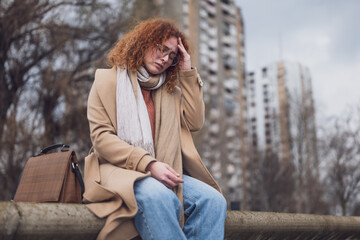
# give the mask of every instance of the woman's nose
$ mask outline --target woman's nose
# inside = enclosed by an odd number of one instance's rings
[[[163,62],[167,62],[169,59],[169,54],[166,54],[166,55],[161,58],[161,59]]]

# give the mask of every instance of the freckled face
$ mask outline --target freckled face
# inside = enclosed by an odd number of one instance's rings
[[[163,56],[162,55],[157,48],[151,48],[146,51],[144,58],[144,65],[148,72],[154,75],[157,75],[165,71],[172,64],[172,60],[170,58],[169,54],[167,54]],[[174,37],[170,37],[169,39],[164,42],[163,46],[168,49],[169,53],[171,52],[177,54],[178,50],[178,46],[177,48],[178,43],[177,39]]]

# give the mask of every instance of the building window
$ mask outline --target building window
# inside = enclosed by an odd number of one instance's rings
[[[232,115],[232,113],[233,113],[235,109],[235,105],[231,100],[227,99],[225,102],[225,108],[227,115]]]
[[[230,47],[230,44],[228,43],[223,43],[223,46],[228,47]]]
[[[215,3],[211,1],[207,1],[208,5],[213,6],[215,6]],[[215,1],[216,3],[216,0]]]
[[[222,11],[223,15],[226,15],[224,16],[229,15],[229,12],[227,10],[223,9]]]
[[[262,74],[263,78],[266,78],[267,76],[267,68],[265,67],[263,68],[262,69]]]
[[[214,75],[216,75],[216,72],[212,70],[209,70],[209,74]]]
[[[230,35],[230,24],[224,21],[222,25],[222,28],[224,35]]]
[[[218,97],[216,96],[212,96],[211,99],[211,106],[215,108],[216,106],[217,108],[218,102]]]
[[[215,18],[215,14],[214,14],[210,12],[208,12],[208,17],[211,18]]]

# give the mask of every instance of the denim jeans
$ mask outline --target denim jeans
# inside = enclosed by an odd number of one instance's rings
[[[135,182],[134,189],[136,199],[138,207],[138,211],[134,219],[135,225],[142,239],[145,240],[151,239],[156,240],[198,239],[199,240],[219,240],[224,238],[224,224],[226,216],[226,200],[219,192],[210,186],[196,179],[183,174],[183,190],[184,212],[187,219],[182,230],[179,223],[182,206],[175,193],[154,178],[150,177]]]

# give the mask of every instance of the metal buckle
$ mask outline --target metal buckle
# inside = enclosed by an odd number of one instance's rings
[[[64,152],[69,151],[70,146],[68,145],[66,145],[64,144],[61,149],[61,152]]]
[[[71,163],[71,168],[72,172],[74,172],[75,173],[78,168],[78,163],[74,162]]]

